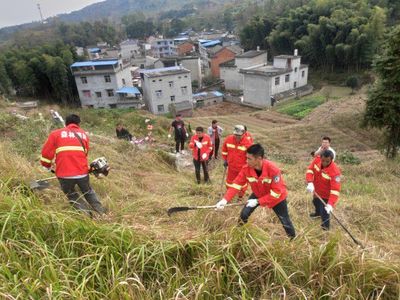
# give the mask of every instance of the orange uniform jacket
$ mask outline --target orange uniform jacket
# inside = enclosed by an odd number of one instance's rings
[[[43,166],[50,169],[52,161],[55,157],[56,168],[55,173],[57,177],[70,177],[88,174],[88,168],[87,153],[89,149],[89,139],[86,133],[76,124],[70,124],[66,127],[52,131],[43,147],[40,161]],[[78,138],[74,135],[73,131],[77,133],[81,138],[86,150],[84,150]]]
[[[247,131],[244,133],[244,137],[249,140],[252,145],[254,140],[251,134]]]
[[[261,175],[258,177],[255,170],[247,165],[244,166],[234,181],[232,187],[228,189],[224,197],[228,202],[243,188],[241,187],[248,183],[251,187],[252,191],[256,196],[260,205],[272,208],[282,201],[286,199],[287,195],[286,186],[282,177],[280,169],[273,163],[267,160],[263,160],[262,171]]]
[[[243,135],[239,142],[236,141],[235,135],[230,135],[223,141],[222,152],[222,158],[228,162],[228,168],[234,170],[240,171],[243,166],[245,165],[247,160],[246,155],[246,151],[253,143]]]
[[[330,165],[326,168],[321,168],[321,160],[320,156],[316,156],[313,160],[309,166],[306,173],[306,182],[313,182],[315,188],[315,192],[322,198],[328,200],[328,204],[334,206],[338,199],[341,187],[340,181],[341,179],[341,174],[340,170],[334,162],[332,161]]]
[[[206,161],[208,160],[210,152],[213,150],[210,136],[206,134],[203,134],[203,138],[201,142],[202,143],[202,147],[200,150],[200,159],[198,156],[198,147],[196,146],[196,142],[200,142],[199,139],[198,135],[193,135],[189,144],[189,148],[192,149],[192,153],[193,157],[195,160]],[[205,152],[207,155],[206,159],[203,159],[202,156]]]

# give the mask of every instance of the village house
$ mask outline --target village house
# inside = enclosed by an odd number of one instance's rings
[[[243,90],[243,74],[238,72],[240,69],[258,65],[267,64],[267,51],[258,49],[260,48],[258,46],[257,50],[251,50],[244,53],[238,55],[233,59],[226,62],[220,65],[220,78],[224,80],[224,85],[226,90]]]
[[[171,56],[175,56],[177,55],[177,51],[176,46],[173,39],[156,39],[152,41],[151,46],[152,53],[154,57],[158,57],[158,58],[162,57]]]
[[[223,102],[223,94],[217,91],[211,91],[209,92],[202,92],[194,94],[193,95],[193,101],[194,105],[197,109],[199,107],[204,107],[217,104]]]
[[[71,70],[75,80],[79,95],[80,100],[82,107],[99,108],[113,108],[134,107],[138,108],[142,105],[140,92],[137,88],[133,87],[130,65],[123,65],[122,60],[116,59],[104,59],[100,60],[77,62],[71,65]]]
[[[141,49],[138,40],[133,40],[129,39],[120,43],[120,50],[121,58],[124,60],[131,60],[131,59],[136,57],[141,56]]]
[[[149,111],[155,114],[163,114],[174,111],[174,108],[183,106],[184,110],[192,109],[192,98],[191,75],[189,70],[181,66],[175,66],[164,68],[143,70],[141,74],[143,94],[144,100]],[[189,107],[182,105],[182,102],[187,103]]]
[[[292,91],[296,94],[296,90],[307,85],[308,71],[308,66],[301,64],[301,57],[297,55],[297,50],[295,50],[295,55],[280,55],[274,57],[272,65],[264,64],[241,69],[239,72],[243,75],[244,81],[243,98],[243,102],[258,107],[268,107],[273,105],[272,99],[278,94]]]

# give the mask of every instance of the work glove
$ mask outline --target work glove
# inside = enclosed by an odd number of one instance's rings
[[[197,141],[195,143],[197,147],[197,148],[201,149],[203,145],[202,144],[201,142]]]
[[[308,183],[306,188],[307,192],[313,193],[315,189],[314,186],[315,185],[311,182]]]
[[[333,211],[333,207],[329,204],[328,203],[325,207],[325,211],[329,214]]]
[[[202,159],[205,160],[206,160],[208,155],[206,154],[208,153],[203,153],[202,155]]]
[[[248,199],[246,206],[247,207],[255,207],[257,206],[259,202],[258,203],[258,199]]]
[[[226,169],[228,166],[228,162],[225,160],[223,164],[223,165]]]
[[[171,134],[168,134],[168,138],[171,138]]]
[[[216,205],[216,209],[220,210],[224,209],[225,205],[229,202],[225,199],[223,199],[219,201]]]
[[[52,173],[52,169],[50,168],[48,168],[44,166],[42,166],[42,169],[45,171],[50,173],[51,171]]]
[[[187,132],[186,135],[187,139],[189,136],[189,134]]]

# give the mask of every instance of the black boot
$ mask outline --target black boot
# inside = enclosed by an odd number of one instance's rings
[[[317,213],[315,212],[308,215],[312,218],[319,218],[320,216],[321,215]]]

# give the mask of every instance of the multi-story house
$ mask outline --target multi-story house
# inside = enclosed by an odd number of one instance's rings
[[[301,64],[301,57],[297,55],[297,50],[295,50],[295,55],[283,55],[275,56],[272,65],[264,64],[241,69],[239,72],[243,74],[244,80],[243,98],[244,102],[251,104],[258,107],[268,107],[273,105],[272,100],[275,95],[297,89],[307,85],[308,71],[308,66]]]
[[[145,70],[141,72],[142,81],[143,97],[147,107],[152,114],[164,114],[170,112],[175,106],[179,106],[183,103],[188,103],[192,109],[192,98],[191,75],[189,70],[179,66]]]
[[[173,39],[155,39],[153,42],[152,40],[151,49],[154,57],[158,57],[175,56],[177,55],[177,49]]]
[[[77,62],[71,65],[71,71],[74,76],[82,107],[103,108],[132,107],[140,107],[141,103],[139,90],[133,86],[131,73],[129,65],[123,66],[122,61],[117,59],[109,59],[105,60],[100,60]]]

